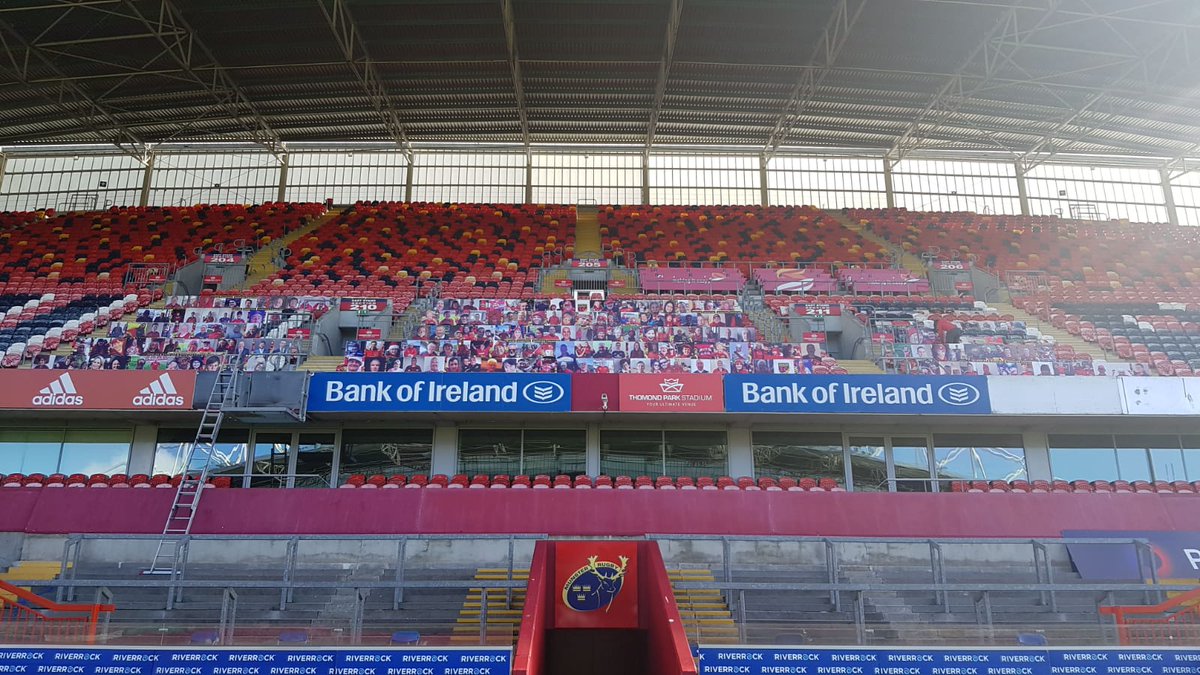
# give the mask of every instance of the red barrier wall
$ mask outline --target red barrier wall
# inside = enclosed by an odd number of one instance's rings
[[[544,667],[546,632],[553,614],[553,605],[554,593],[550,586],[553,578],[553,561],[551,542],[541,541],[536,543],[530,567],[525,603],[516,647],[514,653],[512,671],[513,675],[541,675]]]
[[[639,542],[641,582],[640,599],[642,626],[647,632],[651,672],[662,675],[695,675],[697,671],[672,588],[659,547],[655,542]]]
[[[472,490],[466,489],[328,490],[217,489],[204,495],[193,531],[198,534],[252,534],[537,533],[590,536],[636,536],[648,533],[697,534],[935,537],[1058,537],[1062,530],[1128,530],[1195,531],[1200,520],[1200,495],[1120,494],[925,494],[757,492],[723,491]],[[160,533],[172,498],[172,490],[134,489],[0,488],[0,531],[36,533]]]

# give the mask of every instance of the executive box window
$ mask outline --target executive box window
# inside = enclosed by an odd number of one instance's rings
[[[1200,437],[1159,434],[1133,435],[1105,435],[1051,435],[1049,439],[1051,467],[1054,478],[1069,481],[1080,480],[1169,481],[1200,481]]]
[[[37,430],[8,429],[0,431],[0,474],[17,473],[109,474],[122,473],[126,471],[133,434],[132,429],[56,429]]]
[[[459,434],[458,472],[466,474],[511,475],[579,475],[586,472],[586,432],[582,430],[460,429]]]
[[[342,432],[342,447],[339,465],[339,478],[337,484],[344,484],[349,476],[357,474],[390,476],[397,475],[429,474],[431,467],[433,430],[429,429],[347,429]]]
[[[600,436],[600,472],[607,475],[652,476],[658,475],[698,477],[723,475],[727,472],[728,458],[727,434],[724,430],[696,431],[623,430],[602,430]]]
[[[1010,481],[1028,479],[1022,437],[1015,434],[935,434],[933,438],[937,476],[941,480],[940,489],[950,490],[949,482],[955,480],[997,480]]]
[[[245,472],[249,434],[247,429],[222,429],[212,451],[209,473],[215,475],[242,476]],[[158,433],[153,470],[156,474],[178,475],[182,473],[197,432],[193,429],[160,429]],[[204,455],[199,455],[192,460],[193,469],[204,466],[205,460]]]
[[[841,433],[806,433],[779,431],[754,431],[752,437],[755,468],[755,477],[834,479],[842,485],[845,481],[845,464],[842,437]]]

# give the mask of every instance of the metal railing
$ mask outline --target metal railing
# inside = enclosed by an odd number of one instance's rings
[[[1100,608],[1100,614],[1113,617],[1120,645],[1200,644],[1200,590],[1193,590],[1176,596],[1159,604],[1148,606],[1113,606]]]
[[[42,643],[61,644],[94,644],[102,625],[106,625],[115,608],[111,603],[112,595],[106,587],[97,587],[94,602],[90,604],[64,604],[50,601],[22,588],[0,580],[0,644]]]
[[[727,604],[742,642],[752,642],[771,633],[807,633],[813,643],[896,644],[907,639],[893,634],[896,626],[876,604],[879,597],[904,596],[906,602],[931,603],[932,611],[946,616],[935,630],[957,631],[987,645],[1013,631],[1013,624],[997,621],[995,601],[1011,604],[1012,594],[1022,594],[1040,610],[1022,613],[1022,622],[1062,625],[1073,615],[1095,616],[1087,626],[1107,644],[1119,639],[1106,617],[1119,608],[1127,614],[1163,612],[1165,594],[1191,590],[1189,597],[1200,597],[1197,585],[1160,585],[1150,544],[1143,539],[941,539],[668,535],[646,535],[663,546],[690,549],[683,557],[714,572],[715,581],[675,581],[676,590],[717,590]],[[65,541],[59,580],[27,582],[56,589],[59,602],[69,602],[84,588],[110,594],[113,589],[157,589],[163,593],[163,607],[169,611],[195,591],[220,592],[219,633],[221,644],[233,644],[235,627],[247,616],[246,592],[251,590],[278,592],[278,604],[271,600],[271,611],[288,609],[298,591],[339,592],[351,603],[348,630],[336,638],[354,645],[365,639],[368,626],[400,619],[379,608],[368,612],[369,600],[379,603],[382,591],[392,612],[401,610],[409,590],[479,590],[483,599],[501,589],[508,604],[527,582],[513,579],[517,563],[517,544],[547,538],[543,535],[458,535],[361,537],[340,535],[276,536],[192,536],[181,539],[171,575],[157,578],[87,579],[78,576],[88,542],[154,542],[156,535],[73,535]],[[442,541],[507,543],[503,580],[411,578],[411,570],[431,568],[413,563],[414,545]],[[1061,579],[1065,546],[1131,546],[1145,581],[1119,583]],[[369,542],[382,553],[374,558],[381,571],[379,578],[313,580],[301,561],[306,547],[339,542]],[[256,562],[254,573],[267,578],[198,578],[189,568],[193,544],[262,543],[255,550],[276,563]],[[757,620],[754,597],[823,599],[826,607],[803,621]],[[1012,581],[955,579],[957,574],[976,571],[980,559],[1028,569],[1027,579]],[[908,568],[900,581],[885,579],[878,571],[895,565]],[[489,640],[486,600],[480,610],[480,641]],[[792,546],[798,559],[806,560],[803,571],[780,554]],[[770,565],[755,557],[758,544],[774,550]],[[1127,607],[1134,594],[1143,598],[1149,607]],[[706,638],[705,628],[692,626],[698,639]],[[820,624],[829,627],[822,638],[814,628]],[[1119,592],[1127,606],[1114,605]],[[319,560],[319,550],[307,553]]]

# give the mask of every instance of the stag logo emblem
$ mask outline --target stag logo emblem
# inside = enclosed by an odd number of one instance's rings
[[[598,556],[589,556],[587,564],[573,573],[563,587],[563,600],[565,605],[573,610],[581,612],[589,612],[602,610],[607,613],[615,599],[622,589],[629,559],[624,556],[618,556],[619,564],[609,561],[598,561]]]

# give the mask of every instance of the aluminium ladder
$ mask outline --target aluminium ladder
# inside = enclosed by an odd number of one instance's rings
[[[147,574],[175,574],[180,541],[189,536],[208,476],[224,416],[224,410],[235,403],[244,360],[243,354],[233,354],[224,360],[208,399],[194,440],[186,455],[177,489],[158,545]]]

